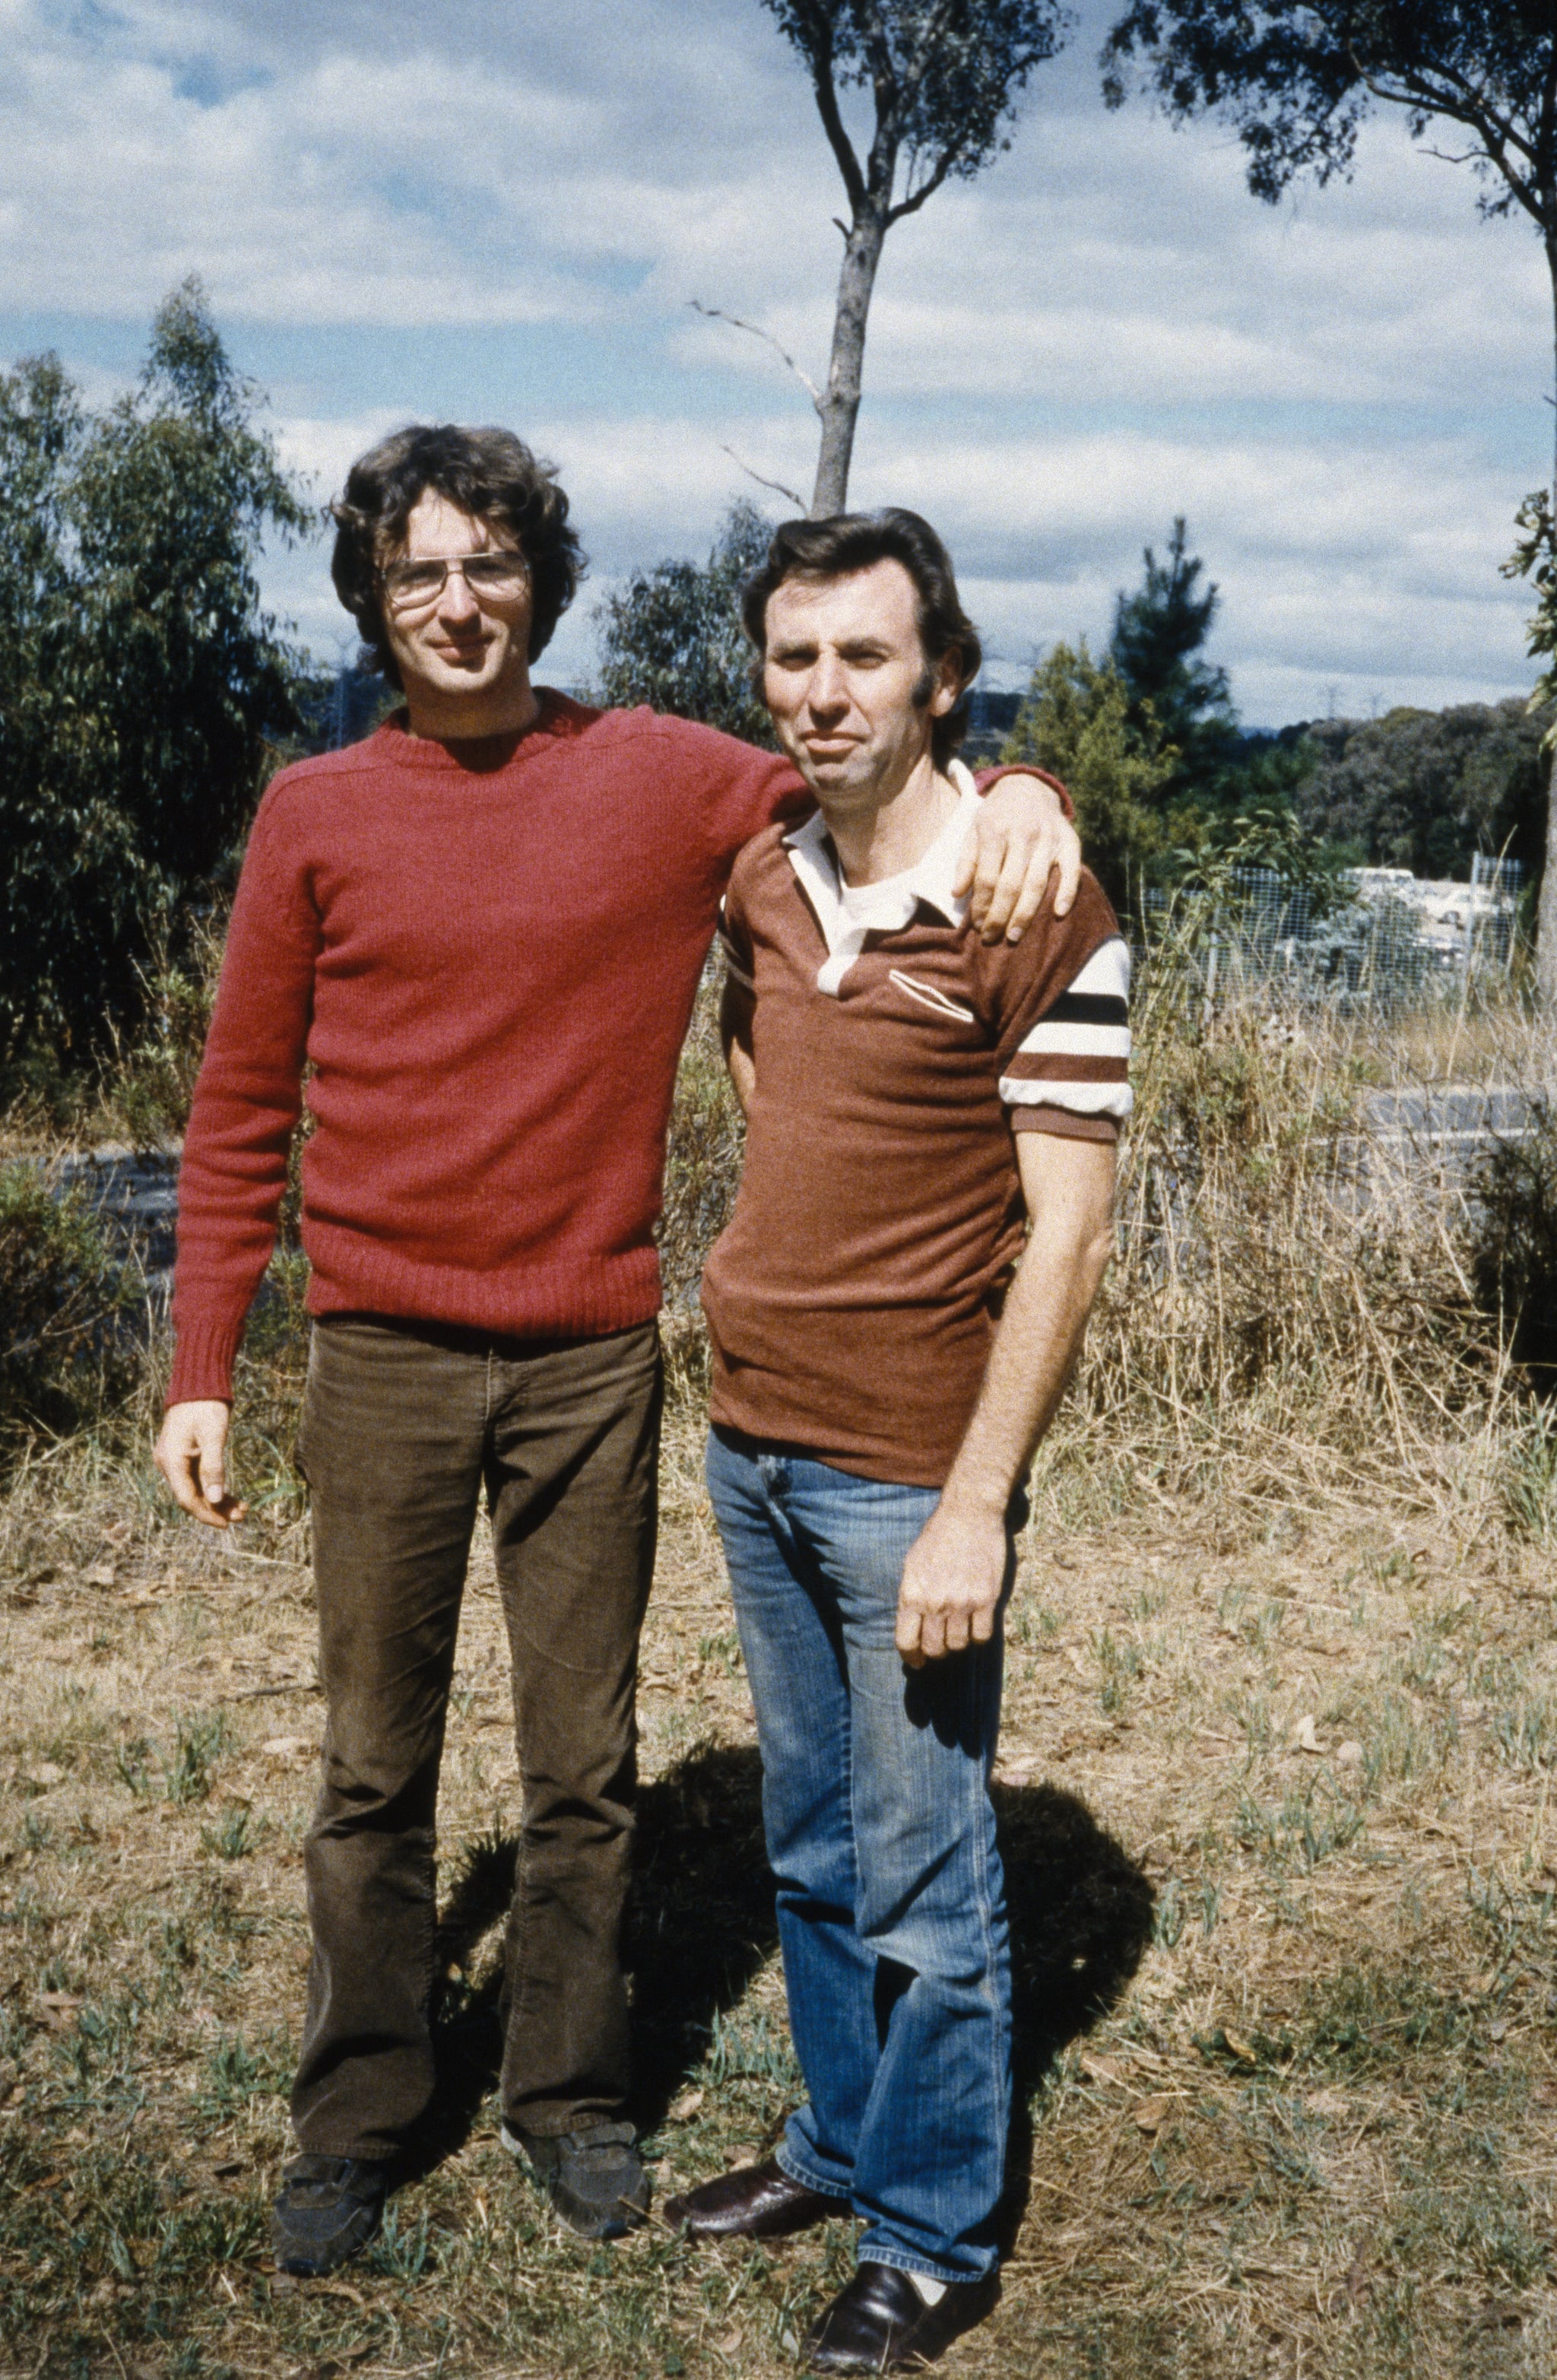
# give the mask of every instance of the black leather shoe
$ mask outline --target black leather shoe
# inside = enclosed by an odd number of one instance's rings
[[[794,2181],[772,2159],[759,2166],[735,2169],[668,2201],[663,2210],[666,2222],[694,2239],[778,2238],[800,2231],[851,2212],[849,2200],[821,2193]]]
[[[380,2228],[388,2185],[388,2163],[304,2153],[286,2165],[272,2211],[272,2242],[278,2270],[299,2277],[317,2277],[334,2271],[369,2241]]]
[[[991,2313],[1000,2294],[997,2273],[975,2283],[948,2285],[935,2306],[924,2302],[907,2273],[877,2263],[863,2262],[854,2277],[808,2332],[804,2352],[809,2370],[827,2373],[883,2372],[919,2368],[935,2362],[955,2339]]]

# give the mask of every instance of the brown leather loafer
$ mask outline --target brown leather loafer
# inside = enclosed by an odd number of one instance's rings
[[[695,2239],[750,2238],[771,2239],[794,2233],[851,2212],[850,2201],[815,2192],[792,2180],[772,2159],[759,2166],[735,2169],[666,2202],[663,2217],[672,2227]]]
[[[924,2302],[906,2272],[878,2264],[863,2261],[851,2282],[829,2305],[807,2335],[804,2352],[808,2369],[821,2373],[887,2372],[923,2367],[935,2361],[958,2337],[973,2326],[993,2310],[1000,2292],[997,2273],[977,2282],[947,2286],[935,2306]]]

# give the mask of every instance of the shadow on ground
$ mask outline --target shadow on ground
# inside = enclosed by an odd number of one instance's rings
[[[1046,1784],[993,1788],[1010,1916],[1013,1981],[1013,2119],[1008,2163],[1008,2188],[1000,2216],[1001,2245],[1008,2249],[1027,2210],[1032,2150],[1032,2097],[1068,2043],[1092,2028],[1123,1996],[1152,1939],[1155,1895],[1142,1870],[1075,1795]]]
[[[635,2115],[646,2132],[658,2127],[673,2095],[703,2058],[716,2017],[735,2008],[777,1946],[771,1880],[762,1840],[759,1756],[750,1747],[696,1747],[640,1795],[635,1887],[626,1949],[634,1986]],[[1019,2184],[1029,2166],[1025,2103],[1064,2046],[1095,2022],[1123,1993],[1151,1938],[1153,1894],[1141,1871],[1074,1794],[1044,1785],[994,1789],[1011,1918],[1019,2120],[1011,2169]],[[494,1833],[466,1844],[439,1927],[440,1967],[450,1976],[434,2035],[441,2076],[434,2121],[409,2161],[412,2172],[426,2171],[462,2144],[499,2072],[498,1961],[482,1948],[502,1927],[513,1885],[517,1840]]]

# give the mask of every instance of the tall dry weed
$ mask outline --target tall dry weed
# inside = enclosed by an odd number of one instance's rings
[[[1171,1493],[1201,1487],[1244,1498],[1378,1481],[1438,1502],[1449,1488],[1475,1502],[1494,1492],[1504,1433],[1522,1445],[1531,1427],[1513,1319],[1486,1300],[1484,1170],[1459,1147],[1437,1143],[1400,1098],[1421,1087],[1433,1046],[1418,1018],[1397,1042],[1387,1024],[1323,1011],[1283,1014],[1252,990],[1212,1008],[1192,953],[1169,938],[1142,967],[1135,1017],[1135,1113],[1121,1153],[1117,1257],[1100,1300],[1070,1428]],[[1473,1039],[1490,1075],[1532,1099],[1538,1124],[1552,1058],[1550,1039],[1511,1004]],[[1516,1184],[1546,1175],[1530,1156],[1503,1164],[1502,1244],[1517,1243],[1523,1227]],[[1442,1019],[1439,1046],[1466,1047],[1462,1018]]]

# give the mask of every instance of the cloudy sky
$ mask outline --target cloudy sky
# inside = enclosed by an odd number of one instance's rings
[[[284,454],[325,495],[375,434],[412,417],[506,420],[561,466],[600,589],[637,564],[706,552],[732,497],[755,491],[726,447],[766,476],[808,490],[817,434],[805,397],[766,348],[691,311],[692,298],[758,320],[819,377],[829,336],[841,193],[803,76],[759,1],[444,0],[435,12],[356,0],[0,0],[7,73],[0,103],[0,356],[54,346],[95,396],[133,374],[158,298],[191,270],[201,275],[234,358],[267,389]],[[1479,222],[1470,175],[1413,149],[1396,122],[1366,138],[1355,181],[1270,211],[1246,195],[1237,145],[1215,128],[1176,134],[1141,103],[1110,116],[1097,96],[1096,51],[1113,9],[1082,0],[1068,53],[1033,80],[1008,155],[890,234],[873,312],[851,501],[910,503],[942,526],[993,653],[992,683],[1020,684],[1036,650],[1057,637],[1106,638],[1113,596],[1181,511],[1224,600],[1213,647],[1251,723],[1524,693],[1532,681],[1520,626],[1527,598],[1498,577],[1515,503],[1550,468],[1551,309],[1539,242],[1519,225]],[[266,591],[323,655],[343,643],[320,546],[271,560]],[[594,655],[588,594],[559,634],[545,675],[585,679]]]

